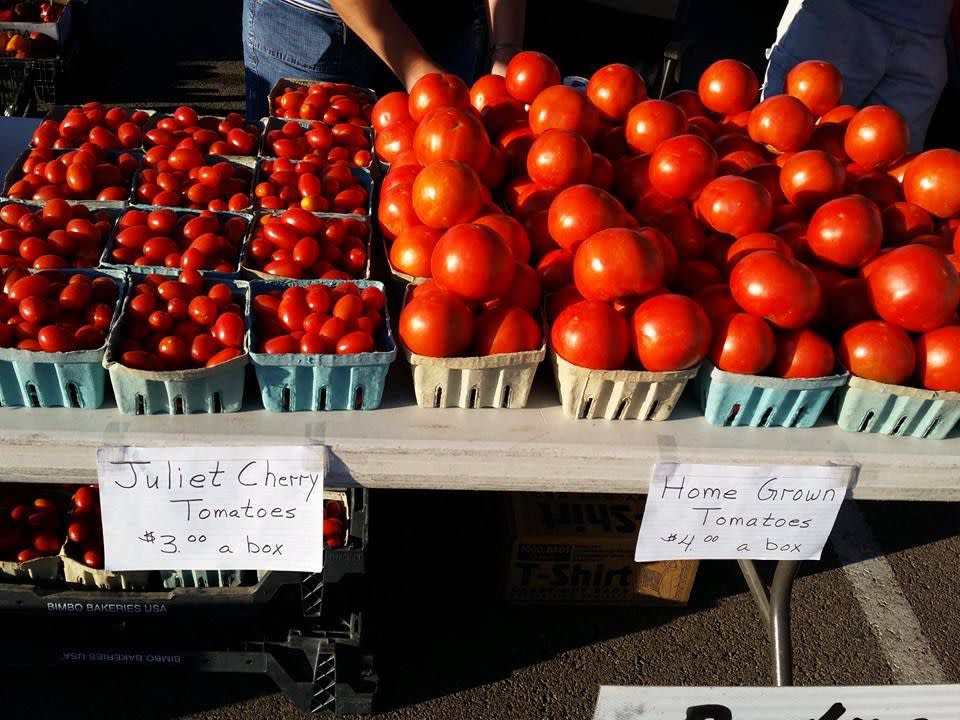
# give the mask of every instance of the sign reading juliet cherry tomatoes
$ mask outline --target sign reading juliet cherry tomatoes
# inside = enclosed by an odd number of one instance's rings
[[[193,567],[214,570],[277,570],[315,572],[322,570],[324,541],[324,478],[327,465],[326,448],[314,446],[259,447],[203,447],[170,448],[110,447],[98,449],[97,458],[106,570],[173,570]]]

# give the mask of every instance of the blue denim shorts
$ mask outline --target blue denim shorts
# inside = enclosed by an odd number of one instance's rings
[[[252,121],[269,114],[267,99],[270,90],[279,78],[288,77],[345,82],[362,87],[373,88],[379,95],[402,87],[383,62],[331,11],[309,11],[282,0],[244,0],[243,29],[247,116]],[[442,34],[447,40],[441,43],[428,44],[425,48],[434,60],[470,83],[487,69],[487,24],[482,2],[471,0],[476,10],[468,27]]]

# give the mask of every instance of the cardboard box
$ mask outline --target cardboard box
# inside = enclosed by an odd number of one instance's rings
[[[508,498],[510,539],[505,588],[505,599],[518,604],[581,605],[626,605],[687,604],[696,575],[699,561],[669,561],[635,563],[633,557],[644,506],[644,496],[615,496],[579,494],[538,494],[515,493]]]

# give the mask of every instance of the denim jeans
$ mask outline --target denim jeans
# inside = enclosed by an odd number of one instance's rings
[[[402,88],[388,68],[334,12],[313,12],[280,0],[244,0],[243,31],[247,116],[252,122],[268,114],[267,95],[278,79],[286,77],[347,82],[362,87],[372,88],[379,94]],[[424,50],[440,65],[471,83],[487,69],[482,66],[487,62],[487,25],[483,2],[468,0],[474,6],[473,20],[466,26],[441,33],[445,41],[428,43]]]

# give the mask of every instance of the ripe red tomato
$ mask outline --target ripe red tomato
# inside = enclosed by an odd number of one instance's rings
[[[491,149],[489,139],[483,125],[475,115],[455,107],[442,107],[429,111],[418,125],[414,137],[414,148],[418,162],[424,167],[441,160],[455,160],[466,163],[476,172],[480,173],[486,165]]]
[[[513,284],[504,303],[524,308],[532,313],[536,313],[540,310],[543,299],[543,290],[539,275],[535,269],[526,263],[516,262]]]
[[[816,60],[809,60],[798,63],[787,73],[785,89],[786,93],[801,100],[814,115],[821,116],[836,107],[842,97],[844,88],[843,78],[835,66],[827,62]]]
[[[870,320],[855,325],[844,332],[838,346],[840,361],[853,375],[878,382],[899,385],[906,383],[912,376],[914,372],[916,357],[913,341],[907,333],[899,327],[883,321]]]
[[[549,189],[558,189],[585,182],[590,178],[592,167],[592,153],[589,146],[582,136],[570,131],[557,129],[549,129],[535,139],[530,148],[527,158],[526,166],[529,177],[540,186]]]
[[[607,303],[594,300],[585,300],[568,306],[557,315],[551,328],[551,346],[558,355],[568,362],[581,367],[602,370],[621,369],[625,364],[630,350],[629,328],[626,320]]]
[[[410,118],[395,121],[377,133],[374,145],[377,156],[385,163],[394,163],[406,151],[413,150],[415,133],[418,125]]]
[[[613,63],[600,68],[591,77],[587,86],[587,98],[599,111],[604,118],[613,122],[622,123],[633,106],[647,98],[647,92],[644,80],[634,69],[625,64]]]
[[[844,167],[835,159],[825,152],[818,150],[806,150],[794,154],[784,162],[779,175],[781,189],[786,200],[790,203],[802,208],[812,208],[840,195],[843,191],[846,174]]]
[[[489,227],[477,224],[461,224],[451,228],[441,237],[434,249],[431,261],[432,278],[441,288],[451,292],[466,300],[485,301],[503,297],[510,289],[516,265],[509,246],[504,239]]]
[[[960,392],[960,326],[952,325],[927,332],[916,340],[917,377],[920,383],[925,389],[952,392]]]
[[[960,151],[943,148],[927,151],[916,156],[906,167],[903,177],[903,189],[906,200],[941,218],[953,217],[960,214]]]
[[[473,316],[464,302],[455,295],[439,290],[413,297],[401,311],[399,322],[399,332],[401,340],[408,350],[414,353],[430,357],[450,357],[460,355],[469,348],[473,340],[474,326]]]
[[[506,89],[514,99],[527,104],[532,103],[538,94],[548,87],[559,84],[561,80],[559,69],[552,59],[541,53],[533,51],[523,51],[516,54],[510,61],[506,69],[505,78]]]
[[[565,85],[556,85],[545,89],[538,94],[530,106],[529,113],[529,126],[536,136],[550,129],[569,130],[580,135],[589,142],[596,134],[599,124],[599,115],[597,109],[579,92],[573,88]]]
[[[773,361],[776,349],[776,339],[773,331],[765,320],[754,315],[739,312],[717,316],[714,320],[710,353],[711,362],[717,367],[727,372],[752,375],[762,373]]]
[[[909,331],[924,333],[944,325],[954,314],[960,301],[960,282],[957,272],[943,254],[934,248],[921,244],[911,244],[894,249],[880,257],[872,266],[867,279],[869,293],[877,314],[883,319]]]
[[[558,290],[562,287],[571,283],[573,275],[573,254],[563,249],[558,248],[547,252],[541,257],[537,264],[536,269],[544,289],[551,292]]]
[[[932,233],[934,229],[934,221],[930,214],[919,206],[909,202],[894,202],[883,210],[882,217],[885,239],[889,244],[898,245],[904,244],[919,236]]]
[[[883,226],[881,214],[873,202],[860,195],[850,195],[829,201],[817,209],[812,216],[806,232],[807,246],[818,259],[842,268],[852,269],[860,267],[870,260],[879,252],[883,238]]]
[[[503,102],[513,102],[506,87],[506,82],[503,76],[492,74],[488,74],[478,78],[470,88],[470,95],[471,105],[481,114],[485,107]]]
[[[657,246],[646,237],[635,230],[624,228],[610,228],[599,231],[580,244],[575,253],[573,267],[574,282],[581,295],[588,300],[612,301],[620,298],[643,295],[652,291],[661,283],[664,273],[664,260]]]
[[[519,263],[528,263],[531,256],[531,243],[526,230],[522,224],[512,217],[501,213],[497,213],[476,218],[475,223],[489,227],[507,242],[515,261]]]
[[[686,133],[688,128],[688,122],[683,110],[675,104],[664,100],[646,100],[631,108],[626,118],[625,133],[627,143],[636,153],[652,153],[662,141],[668,138]]]
[[[650,181],[655,190],[668,197],[677,199],[693,197],[711,180],[716,176],[719,164],[719,159],[716,151],[706,140],[694,135],[679,135],[667,139],[660,143],[652,154],[649,167]]]
[[[451,160],[443,160],[423,169],[417,176],[412,188],[412,202],[414,211],[421,222],[433,228],[447,228],[472,220],[477,214],[486,198],[477,174],[466,164]]]
[[[375,103],[371,111],[371,125],[376,132],[381,132],[393,122],[410,119],[409,108],[409,97],[405,91],[394,91],[383,96]]]
[[[756,75],[750,67],[738,61],[730,59],[724,59],[713,63],[704,71],[699,80],[698,89],[699,96],[706,108],[723,115],[734,115],[751,109],[758,95],[759,83]]]
[[[550,205],[547,222],[551,238],[561,247],[573,253],[581,243],[600,230],[620,226],[624,223],[625,210],[618,200],[605,191],[590,185],[581,184],[567,188],[558,193]]]
[[[799,329],[809,324],[816,314],[821,302],[821,289],[816,277],[806,265],[776,252],[768,251],[758,251],[748,255],[735,266],[730,276],[731,293],[739,306],[748,312],[767,319],[780,329]]]
[[[816,332],[808,329],[802,329],[781,334],[777,339],[777,346],[771,372],[775,376],[785,378],[816,378],[834,374],[835,358],[833,349],[828,341]]]
[[[484,356],[496,354],[532,351],[539,349],[542,344],[542,333],[539,325],[530,312],[523,308],[509,305],[501,305],[485,311],[478,316],[476,322],[476,337],[474,345],[477,356]]]
[[[773,203],[769,192],[757,182],[736,176],[727,175],[714,179],[704,187],[697,200],[697,209],[702,220],[718,232],[738,237],[748,234],[766,230],[772,220],[773,212]]]
[[[414,277],[431,277],[431,258],[433,250],[443,233],[442,230],[431,228],[425,225],[417,225],[403,231],[394,239],[389,251],[389,259],[393,268]]]
[[[641,303],[634,312],[632,322],[634,351],[645,369],[654,372],[664,372],[680,370],[694,366],[704,358],[709,349],[711,340],[711,326],[708,316],[697,302],[683,295],[665,294],[655,296]]]
[[[741,260],[752,252],[763,250],[770,250],[792,258],[794,254],[789,244],[776,234],[768,232],[759,232],[742,236],[729,246],[726,253],[726,266],[729,272]]]
[[[895,110],[886,106],[876,105],[860,109],[848,123],[844,139],[844,149],[853,162],[866,168],[885,168],[895,163],[905,155],[909,147],[909,129],[903,117]]]
[[[467,108],[470,104],[469,90],[465,83],[458,76],[448,73],[429,73],[420,77],[410,90],[408,102],[409,114],[413,121],[419,123],[430,110],[442,107]]]
[[[748,126],[749,135],[755,142],[772,147],[778,153],[795,152],[802,149],[809,141],[813,133],[815,118],[801,101],[790,95],[777,95],[766,99],[751,111]]]
[[[848,123],[857,112],[857,108],[851,105],[838,105],[825,113],[818,118],[818,125],[837,124],[845,128]]]

